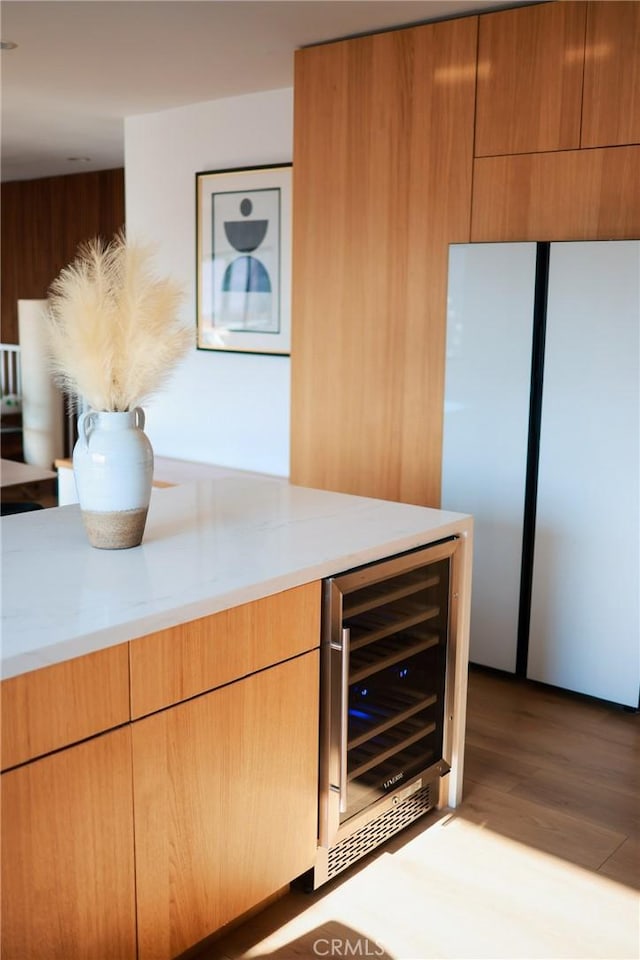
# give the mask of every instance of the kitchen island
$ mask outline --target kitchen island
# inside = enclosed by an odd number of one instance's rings
[[[276,478],[233,477],[154,490],[142,546],[128,551],[100,551],[88,546],[77,505],[5,518],[2,522],[3,580],[2,717],[3,957],[173,958],[278,890],[312,865],[317,837],[318,703],[321,581],[326,577],[454,535],[461,539],[453,763],[446,788],[450,805],[460,797],[464,722],[472,524],[470,517],[420,507],[296,487]]]

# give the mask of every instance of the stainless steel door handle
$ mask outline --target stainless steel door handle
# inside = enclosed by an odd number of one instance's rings
[[[349,711],[349,670],[350,648],[350,629],[345,627],[342,630],[341,673],[341,710],[340,733],[340,771],[339,794],[339,811],[344,814],[347,810],[347,774],[348,731]]]

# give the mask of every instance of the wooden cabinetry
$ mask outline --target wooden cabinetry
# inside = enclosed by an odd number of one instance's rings
[[[4,252],[0,265],[0,304],[3,343],[18,343],[17,303],[19,299],[40,299],[46,297],[49,286],[60,270],[74,258],[78,244],[90,237],[98,235],[110,238],[125,222],[124,168],[25,180],[11,180],[3,182],[0,189],[0,244]]]
[[[318,726],[318,651],[314,651],[144,719],[133,724],[134,785],[139,953],[141,960],[169,960],[271,894],[312,865],[316,849]]]
[[[588,6],[585,57],[583,115],[581,146],[586,147],[640,143],[640,2],[590,2]]]
[[[91,654],[3,680],[1,688],[2,742],[1,763],[4,770],[123,724],[129,720],[129,657],[127,644],[121,644]]]
[[[449,243],[469,239],[477,18],[467,18],[297,51],[295,77],[293,314],[291,432],[291,478],[294,483],[428,505],[438,504],[442,413],[447,256]]]
[[[131,730],[124,727],[4,773],[1,780],[2,824],[2,960],[94,960],[131,960],[136,954],[133,825],[131,790]]]
[[[123,960],[172,958],[271,895],[314,864],[317,834],[318,706],[321,584],[316,581],[125,643],[2,681],[2,960]]]
[[[479,19],[478,70],[475,155],[479,157],[634,144],[640,142],[640,5],[636,2],[574,2],[570,0],[483,15]]]
[[[318,646],[320,633],[320,582],[314,582],[131,641],[130,647],[131,669],[131,711],[134,719],[233,681]]]
[[[471,240],[475,242],[631,239],[640,237],[640,145],[617,148],[568,151],[511,156],[480,158],[475,161]]]
[[[548,3],[480,16],[479,28],[477,99],[475,154],[479,156],[573,149],[580,147],[580,133],[586,2]]]
[[[562,0],[304,49],[296,54],[294,133],[294,228],[292,356],[291,480],[305,485],[436,506],[440,501],[448,243],[476,241],[627,239],[640,236],[640,106],[640,3]],[[470,152],[475,152],[472,191],[469,176]],[[477,113],[473,109],[477,60]]]

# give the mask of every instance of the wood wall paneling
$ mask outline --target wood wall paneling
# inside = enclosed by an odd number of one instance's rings
[[[471,238],[473,242],[633,239],[640,236],[640,146],[623,147],[476,159],[474,170],[474,189]]]
[[[639,143],[640,139],[640,2],[615,2],[592,2],[588,3],[584,85],[583,115],[581,146],[588,147]]]
[[[127,722],[130,718],[128,644],[122,644],[4,680],[0,688],[2,728],[2,743],[1,758],[3,770]]]
[[[124,224],[124,169],[116,169],[89,173],[1,183],[1,264],[1,337],[3,342],[18,343],[17,299],[41,299],[46,297],[49,286],[61,269],[74,258],[79,243],[100,234],[108,239]]]
[[[291,432],[291,478],[294,483],[433,506],[439,503],[448,243],[469,241],[477,18],[466,18],[297,51],[295,73],[293,318]]]
[[[479,156],[571,149],[580,147],[580,132],[586,3],[567,1],[559,3],[548,3],[484,15],[479,18],[478,73],[475,154]]]
[[[318,646],[320,639],[320,582],[313,582],[296,588],[134,640],[130,645],[131,673],[131,710],[134,719],[222,685]]]
[[[318,688],[318,650],[133,723],[135,831],[139,960],[169,960],[287,884],[291,879],[313,866],[317,832]]]
[[[136,955],[131,736],[131,727],[125,727],[3,774],[1,779],[2,803],[2,960],[87,960],[93,958],[132,960]]]

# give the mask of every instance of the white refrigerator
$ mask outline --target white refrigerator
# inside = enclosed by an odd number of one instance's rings
[[[442,508],[473,513],[475,525],[470,661],[628,706],[638,707],[640,666],[640,241],[455,245],[450,248],[442,486]]]

